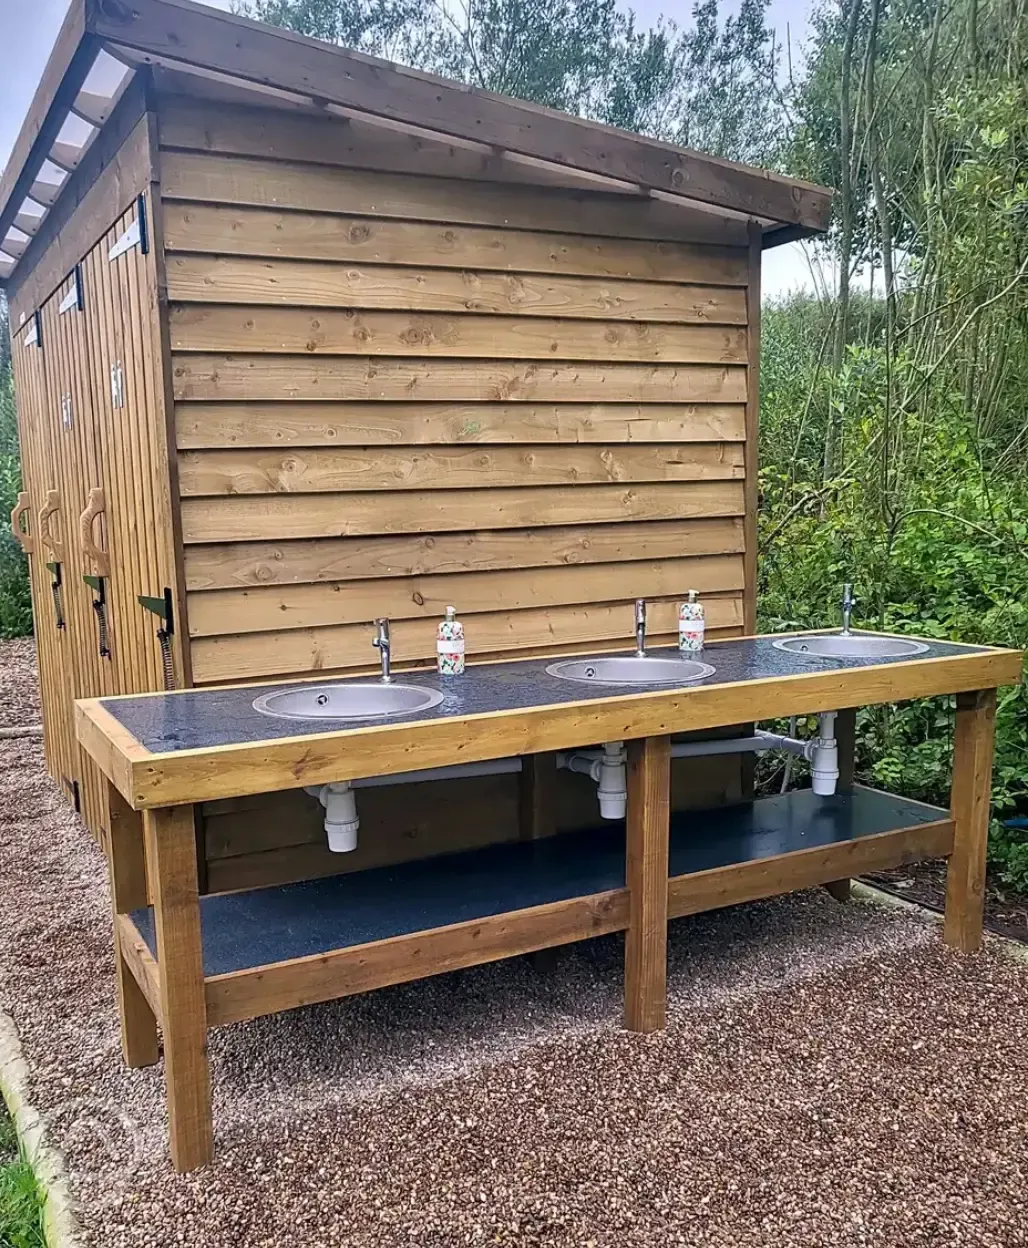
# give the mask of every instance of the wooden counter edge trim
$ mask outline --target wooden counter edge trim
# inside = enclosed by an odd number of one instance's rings
[[[628,891],[624,888],[552,903],[240,971],[205,978],[208,1026],[221,1025],[346,996],[623,930],[628,924]]]
[[[132,765],[153,757],[132,734],[96,699],[74,702],[74,726],[76,738],[82,747],[126,800],[132,806]]]
[[[963,692],[1015,683],[1020,679],[1022,656],[1018,651],[990,651],[968,655],[944,656],[880,666],[794,674],[784,677],[546,705],[443,719],[427,720],[158,754],[136,754],[126,760],[132,784],[125,795],[136,810],[169,806],[467,762],[571,748],[584,744],[703,730],[747,721]],[[103,750],[97,760],[103,769],[109,752]]]
[[[751,860],[669,879],[668,918],[675,918],[809,888],[836,879],[934,857],[945,857],[952,853],[954,840],[954,820],[944,819],[796,851],[774,857]]]
[[[117,937],[125,962],[159,1023],[161,1019],[160,990],[158,967],[142,935],[129,915],[122,914],[117,916]]]

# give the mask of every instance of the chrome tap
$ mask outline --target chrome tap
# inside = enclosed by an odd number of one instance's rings
[[[636,599],[635,604],[635,613],[636,653],[637,657],[645,657],[646,623],[646,599]]]
[[[858,600],[854,597],[852,583],[845,583],[841,605],[842,617],[842,635],[849,635],[851,631],[851,618],[853,609]]]
[[[391,648],[389,620],[385,618],[375,619],[376,635],[372,643],[380,652],[382,674],[381,679],[383,683],[389,683],[392,679],[390,669]]]

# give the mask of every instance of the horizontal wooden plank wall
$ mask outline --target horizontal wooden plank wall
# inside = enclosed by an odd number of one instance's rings
[[[436,620],[451,601],[464,617],[472,654],[627,641],[634,596],[651,599],[651,636],[664,641],[675,631],[674,602],[690,587],[705,592],[715,633],[739,629],[743,618],[748,256],[744,223],[730,241],[672,213],[645,220],[625,196],[593,195],[393,172],[344,125],[312,124],[323,140],[313,147],[309,120],[291,113],[231,108],[224,114],[171,98],[160,100],[161,175],[173,386],[193,672],[197,682],[365,666],[374,660],[368,625],[377,614],[391,616],[397,661],[431,658]]]
[[[389,616],[397,666],[433,660],[436,623],[451,602],[463,617],[473,658],[627,646],[633,636],[633,599],[647,597],[654,644],[676,636],[678,602],[689,587],[703,591],[712,637],[741,633],[746,593],[746,531],[749,262],[745,224],[637,198],[476,181],[449,158],[411,160],[410,143],[376,144],[345,124],[283,111],[207,107],[164,96],[158,103],[171,369],[192,670],[197,684],[375,667],[371,620]],[[367,791],[360,796],[367,846],[351,859],[326,854],[317,808],[296,793],[261,804],[261,830],[238,803],[205,816],[211,889],[368,866],[518,834],[517,777],[498,777],[453,789],[449,783]],[[705,768],[677,768],[680,803],[739,796],[737,760],[707,760]],[[593,786],[562,775],[559,826],[596,818]],[[442,833],[457,801],[467,816]]]

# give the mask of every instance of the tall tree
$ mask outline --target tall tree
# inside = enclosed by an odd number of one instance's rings
[[[771,162],[780,146],[782,123],[781,103],[775,80],[778,50],[766,20],[767,0],[742,0],[738,13],[722,16],[721,0],[696,0],[692,25],[685,30],[662,18],[651,28],[640,29],[632,12],[612,0],[255,0],[243,10],[272,23],[506,94],[718,154],[761,163]]]

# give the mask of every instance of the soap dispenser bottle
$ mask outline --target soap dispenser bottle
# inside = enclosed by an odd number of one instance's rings
[[[690,590],[686,601],[680,604],[679,619],[679,650],[684,653],[696,653],[702,651],[704,643],[705,625],[704,606],[698,601],[698,591]]]
[[[439,623],[437,635],[437,664],[439,675],[463,675],[465,670],[465,642],[463,625],[456,617],[455,607],[447,606],[444,619]]]

